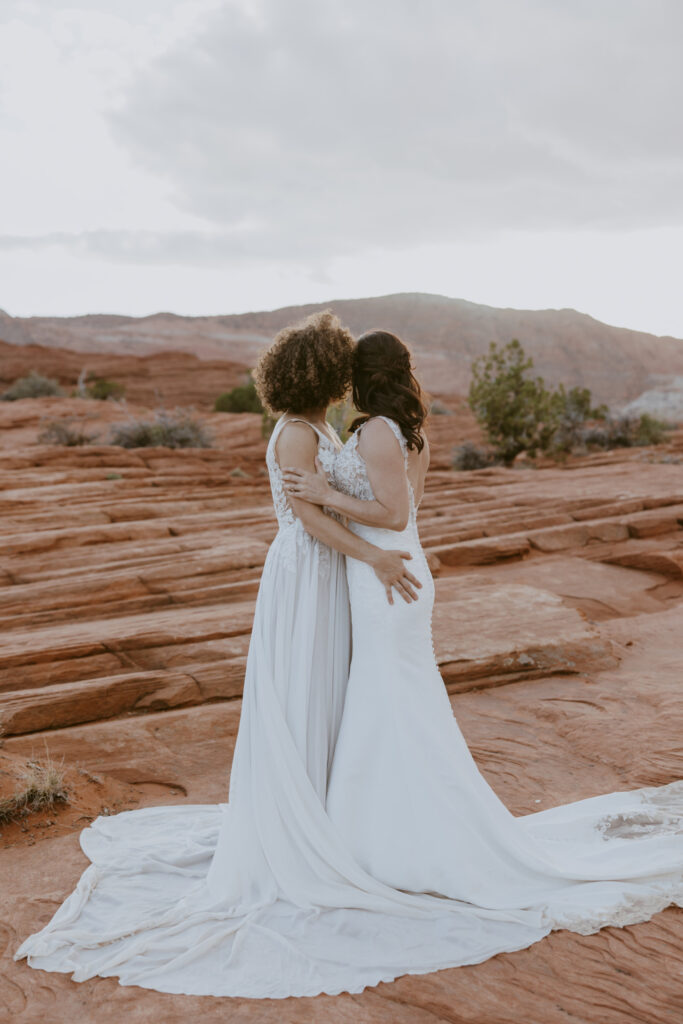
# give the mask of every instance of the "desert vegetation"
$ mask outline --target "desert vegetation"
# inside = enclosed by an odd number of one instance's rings
[[[70,417],[66,417],[47,421],[38,435],[37,442],[45,444],[55,444],[70,447],[80,446],[92,443],[100,436],[96,433],[89,434],[85,431],[83,422]]]
[[[65,770],[63,764],[56,764],[48,754],[44,759],[27,761],[26,769],[21,773],[14,793],[0,799],[0,826],[22,818],[32,811],[38,811],[53,807],[56,803],[68,803],[68,789],[65,783]]]
[[[471,441],[466,441],[454,448],[452,459],[452,465],[454,469],[462,471],[481,469],[494,464],[498,461],[493,450],[477,444]]]
[[[263,413],[263,408],[250,372],[245,382],[218,396],[214,405],[214,411],[236,413]]]
[[[214,411],[218,412],[241,413],[253,413],[260,414],[262,418],[261,434],[265,438],[269,438],[275,425],[276,419],[265,409],[260,400],[250,370],[246,376],[245,382],[218,396],[214,404]]]
[[[575,386],[567,390],[562,383],[555,389],[548,388],[542,376],[532,376],[533,359],[526,354],[518,339],[512,339],[504,348],[491,341],[488,354],[474,360],[468,396],[469,405],[485,432],[488,449],[469,443],[457,447],[453,454],[453,466],[457,469],[481,468],[496,462],[510,466],[523,451],[533,458],[540,452],[561,458],[571,453],[579,454],[602,448],[628,447],[661,443],[673,426],[646,414],[638,416],[612,415],[605,404],[594,406],[590,388]]]
[[[130,421],[112,426],[110,444],[128,449],[145,447],[190,448],[208,448],[213,446],[213,439],[204,424],[189,411],[178,407],[174,412],[158,410],[152,419],[142,418],[138,419],[132,418]]]
[[[187,448],[207,448],[213,446],[213,439],[205,425],[188,410],[179,408],[172,412],[158,409],[152,418],[132,418],[125,422],[113,425],[108,439],[102,442],[129,449],[146,447]],[[70,417],[46,421],[37,438],[39,443],[73,447],[88,445],[99,439],[99,433],[87,433],[83,419]]]
[[[42,375],[32,369],[28,375],[16,379],[0,396],[3,401],[14,401],[26,398],[35,398],[47,396],[63,396],[63,391],[57,381]]]
[[[125,396],[125,385],[119,382],[104,377],[100,377],[94,374],[90,374],[87,378],[79,393],[87,397],[97,400],[112,400],[119,401]]]

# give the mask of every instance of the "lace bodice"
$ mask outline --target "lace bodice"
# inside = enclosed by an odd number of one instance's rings
[[[368,477],[366,463],[358,449],[358,441],[362,425],[351,436],[333,461],[332,476],[332,482],[336,489],[345,494],[364,500],[371,500],[375,497]],[[378,416],[385,421],[399,441],[404,459],[404,464],[407,474],[408,462],[408,454],[407,443],[397,422],[385,416]],[[411,521],[416,512],[413,490],[409,480],[408,483],[411,500]]]
[[[288,502],[281,470],[276,458],[275,450],[277,439],[282,428],[286,422],[309,422],[293,418],[285,420],[279,419],[273,431],[266,452],[266,463],[269,475],[274,507],[280,528],[292,527],[298,521]],[[335,458],[341,447],[341,442],[337,445],[314,425],[310,424],[318,435],[318,456],[326,473],[331,480]]]
[[[341,448],[341,440],[336,445],[334,440],[306,420],[298,420],[292,419],[279,419],[270,438],[266,452],[266,463],[268,471],[274,507],[279,526],[280,548],[286,565],[293,570],[296,569],[298,557],[305,551],[309,553],[314,551],[318,554],[320,568],[323,573],[329,570],[330,549],[308,533],[299,519],[295,515],[288,502],[281,469],[277,461],[275,450],[277,439],[285,423],[290,421],[307,422],[318,434],[318,457],[331,483],[334,461]],[[324,510],[336,518],[342,518],[330,510]]]

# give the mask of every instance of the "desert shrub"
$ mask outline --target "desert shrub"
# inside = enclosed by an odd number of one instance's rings
[[[635,443],[638,445],[654,445],[662,443],[666,438],[666,434],[672,430],[676,429],[676,425],[659,419],[647,413],[640,415],[638,424],[636,430],[636,439]]]
[[[261,433],[264,438],[269,438],[278,419],[263,407],[257,392],[250,371],[245,383],[219,395],[214,404],[214,411],[219,412],[242,413],[260,413],[262,418],[261,427]]]
[[[98,400],[120,400],[125,395],[125,385],[119,382],[110,380],[106,378],[101,378],[93,375],[88,378],[85,388],[85,394],[89,397]]]
[[[539,448],[546,448],[555,429],[555,413],[552,394],[547,390],[541,377],[530,378],[528,372],[534,366],[531,357],[527,358],[519,341],[515,338],[500,350],[495,342],[490,342],[489,353],[476,359],[472,366],[472,378],[469,389],[468,401],[477,419],[485,428],[488,441],[497,455],[508,466],[520,452],[527,451],[533,456]]]
[[[586,428],[581,435],[581,441],[587,447],[596,447],[606,449],[625,447],[656,445],[665,440],[666,434],[673,426],[646,413],[641,415],[627,414],[605,417],[603,424]]]
[[[212,446],[213,440],[202,422],[193,417],[187,410],[177,409],[172,413],[162,410],[157,411],[152,420],[134,420],[114,426],[111,433],[111,444],[127,448],[151,447],[186,448],[206,448]]]
[[[245,383],[237,386],[230,390],[221,394],[216,400],[214,406],[214,411],[220,412],[243,413],[262,413],[264,409],[257,393],[250,372]]]
[[[437,399],[433,399],[430,406],[429,411],[429,415],[452,415],[452,411],[439,400]]]
[[[72,418],[65,418],[60,420],[54,420],[47,422],[38,436],[38,443],[53,444],[67,446],[79,446],[91,443],[100,435],[96,434],[86,434],[82,424],[76,421],[75,426]]]
[[[5,401],[13,401],[22,399],[49,396],[58,396],[64,394],[57,381],[42,375],[32,370],[27,376],[16,379],[13,383],[0,397]]]
[[[476,444],[470,441],[467,441],[454,448],[452,458],[452,466],[457,470],[463,471],[480,469],[494,464],[495,460],[495,456],[492,451]]]
[[[46,759],[27,762],[27,769],[20,775],[18,787],[13,795],[0,800],[0,824],[6,824],[32,810],[41,810],[53,806],[58,802],[68,802],[68,789],[65,783],[65,775],[63,765],[56,765],[48,755]]]
[[[549,434],[545,449],[557,454],[569,452],[576,446],[582,444],[587,421],[604,421],[608,414],[608,407],[603,404],[593,408],[590,388],[574,386],[567,392],[562,382],[550,397],[550,422],[552,428]]]

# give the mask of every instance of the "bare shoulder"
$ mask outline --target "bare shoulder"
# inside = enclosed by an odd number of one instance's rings
[[[313,461],[318,449],[318,437],[314,428],[301,420],[291,420],[284,423],[277,438],[275,446],[278,461],[282,467],[295,464],[302,459],[308,462]]]
[[[400,452],[400,446],[393,430],[383,418],[377,416],[369,419],[363,424],[359,440],[359,448],[383,458],[390,458]]]

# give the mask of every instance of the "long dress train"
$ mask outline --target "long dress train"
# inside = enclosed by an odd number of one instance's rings
[[[79,837],[91,864],[47,926],[24,941],[14,955],[36,968],[71,973],[74,981],[117,975],[120,983],[176,993],[268,997],[359,991],[382,980],[483,961],[497,953],[526,947],[560,926],[583,932],[644,919],[671,902],[683,903],[683,784],[603,796],[515,819],[484,782],[460,734],[436,667],[430,633],[433,586],[417,535],[414,502],[405,534],[352,526],[380,547],[410,547],[425,585],[416,604],[389,606],[374,573],[361,563],[347,558],[354,649],[347,689],[349,623],[339,557],[309,537],[287,507],[274,451],[275,432],[266,455],[280,528],[264,567],[249,654],[242,711],[227,804],[150,807],[97,818]],[[318,453],[340,487],[361,497],[373,497],[354,435],[340,454],[321,433]]]
[[[379,547],[407,549],[414,556],[409,566],[423,584],[417,603],[382,601],[382,588],[367,564],[346,558],[352,616],[352,664],[327,795],[326,810],[361,867],[390,886],[415,892],[426,891],[489,908],[538,908],[550,924],[586,933],[606,925],[636,922],[683,897],[683,781],[626,792],[613,792],[515,818],[480,774],[457,723],[435,659],[431,631],[434,584],[419,540],[413,491],[408,482],[411,505],[408,526],[400,533],[350,522],[351,530]],[[374,496],[358,446],[358,430],[335,460],[333,478],[336,489],[368,501]],[[407,444],[396,421],[381,416],[395,433],[407,465]]]

